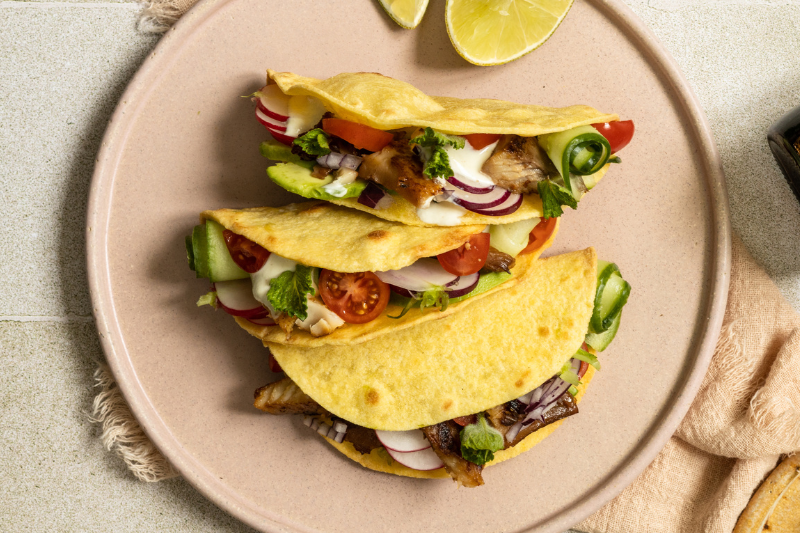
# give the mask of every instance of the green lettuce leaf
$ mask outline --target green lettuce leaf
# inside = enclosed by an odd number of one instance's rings
[[[565,205],[575,209],[577,208],[577,202],[567,189],[549,180],[543,180],[538,183],[538,192],[542,201],[543,209],[543,218],[549,218],[560,217],[563,213],[561,206]]]
[[[327,136],[323,130],[318,128],[309,131],[294,140],[293,144],[298,146],[306,153],[313,156],[322,156],[331,153]]]
[[[282,273],[277,277],[271,280],[267,297],[271,305],[276,311],[285,313],[290,316],[294,316],[302,320],[307,320],[308,305],[306,296],[315,293],[313,282],[313,268],[298,264],[295,271],[288,270]]]
[[[498,451],[504,448],[504,437],[499,431],[491,427],[486,420],[484,414],[480,412],[476,423],[468,425],[462,429],[460,433],[461,447],[461,454],[464,459],[480,466],[494,459],[494,452]]]
[[[411,139],[408,143],[420,146],[424,163],[423,173],[432,179],[438,177],[446,178],[452,176],[453,172],[449,164],[449,158],[445,150],[446,145],[458,149],[462,149],[465,145],[465,139],[459,136],[449,135],[438,132],[427,126],[422,134]]]

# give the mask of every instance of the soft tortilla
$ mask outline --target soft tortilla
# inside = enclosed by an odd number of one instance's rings
[[[451,315],[410,328],[388,331],[380,337],[356,345],[304,348],[265,342],[284,371],[307,394],[326,409],[348,421],[368,428],[388,430],[407,430],[482,411],[520,396],[556,374],[567,359],[577,351],[584,339],[592,311],[595,291],[597,258],[594,249],[589,249],[531,262],[517,284],[483,298],[479,305],[470,305]]]
[[[335,204],[348,207],[369,213],[386,220],[396,221],[408,225],[432,227],[437,226],[420,220],[415,206],[405,199],[399,196],[392,196],[392,203],[387,207],[379,210],[373,209],[359,203],[357,198],[334,199],[329,201]],[[480,224],[484,225],[513,223],[522,220],[543,216],[542,203],[539,195],[525,194],[521,205],[514,213],[502,216],[488,216],[468,211],[461,217],[459,224],[467,225]],[[610,165],[608,164],[591,176],[598,181],[606,174]]]
[[[371,470],[407,477],[426,479],[450,479],[450,476],[444,468],[428,471],[413,470],[395,461],[386,453],[380,449],[374,449],[370,454],[362,454],[355,449],[351,443],[347,442],[338,443],[331,439],[324,437],[335,448],[350,459]],[[564,418],[532,433],[515,446],[496,452],[495,458],[485,466],[491,466],[512,458],[530,449],[555,431],[568,418]],[[576,402],[580,402],[595,372],[594,368],[590,367],[582,379],[575,398]]]
[[[579,126],[618,120],[618,115],[603,113],[589,106],[580,105],[558,108],[522,104],[490,99],[465,99],[429,96],[408,83],[375,73],[342,73],[324,80],[300,76],[292,73],[267,70],[268,83],[275,82],[284,94],[313,96],[321,100],[327,109],[339,117],[387,130],[409,127],[429,127],[449,134],[495,133],[535,136],[562,131]]]
[[[427,227],[411,226],[378,218],[366,213],[320,201],[310,201],[278,207],[267,207],[244,209],[222,209],[202,212],[201,218],[214,220],[230,231],[244,236],[274,253],[305,265],[329,269],[339,272],[386,271],[405,267],[424,257],[430,257],[457,248],[469,240],[470,236],[482,232],[486,225],[470,225],[447,227]]]
[[[602,113],[588,106],[580,105],[558,108],[520,104],[498,100],[482,99],[464,99],[429,96],[408,83],[375,73],[342,73],[324,80],[304,77],[291,73],[268,70],[267,83],[276,83],[284,94],[313,96],[321,100],[327,109],[340,117],[386,130],[408,127],[429,127],[452,134],[489,133],[515,134],[523,136],[534,136],[561,131],[584,125],[619,120],[618,115]],[[332,199],[332,203],[364,211],[384,219],[401,222],[408,225],[434,226],[419,219],[412,203],[395,195],[389,208],[377,210],[359,204],[356,198]],[[538,195],[526,194],[519,209],[510,215],[490,216],[468,212],[459,220],[460,225],[483,224],[503,224],[543,216],[541,202]],[[608,169],[608,165],[592,176],[599,181]]]
[[[305,347],[338,346],[346,346],[366,342],[390,331],[396,331],[414,326],[421,323],[445,318],[474,303],[499,291],[505,290],[515,285],[525,274],[528,268],[553,242],[560,226],[560,218],[553,233],[539,250],[517,259],[517,265],[512,270],[513,276],[494,288],[456,303],[450,304],[445,311],[430,310],[422,311],[418,308],[411,309],[401,319],[389,318],[401,314],[402,307],[390,303],[380,317],[364,324],[347,324],[322,337],[315,337],[307,331],[296,328],[288,339],[280,328],[273,326],[261,326],[239,317],[235,317],[237,323],[249,333],[265,342]]]

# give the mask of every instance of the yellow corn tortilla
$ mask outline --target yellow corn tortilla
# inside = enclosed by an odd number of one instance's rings
[[[278,207],[267,207],[244,209],[222,209],[202,212],[201,218],[214,220],[230,231],[244,236],[274,253],[302,264],[342,272],[384,271],[397,269],[410,265],[420,258],[433,256],[457,248],[469,240],[470,236],[482,232],[486,225],[471,225],[447,227],[417,227],[378,218],[366,213],[319,201],[310,201]]]
[[[326,437],[322,437],[340,452],[350,459],[371,470],[407,477],[426,479],[450,479],[450,476],[444,468],[428,471],[413,470],[393,460],[384,450],[378,449],[373,450],[368,454],[362,454],[356,450],[350,442],[339,443]],[[496,452],[493,460],[485,466],[491,466],[512,458],[530,449],[555,431],[566,419],[562,419],[532,433],[513,447]],[[595,372],[594,368],[590,366],[577,388],[578,392],[575,397],[576,402],[580,402]]]
[[[338,117],[368,125],[383,130],[397,129],[407,127],[429,127],[448,134],[495,133],[534,136],[562,131],[579,126],[618,120],[617,114],[606,114],[584,104],[560,108],[521,104],[493,99],[465,99],[429,96],[408,83],[376,73],[342,73],[324,80],[300,76],[292,73],[267,70],[267,83],[275,82],[284,94],[313,96]]]
[[[434,227],[438,226],[423,221],[418,218],[415,206],[403,198],[396,196],[392,196],[392,203],[387,208],[376,210],[359,203],[357,198],[349,198],[328,200],[332,203],[370,213],[383,219],[400,222],[407,225]],[[518,210],[508,215],[500,216],[489,216],[467,211],[460,220],[460,224],[468,225],[479,224],[486,225],[511,223],[536,217],[541,218],[543,214],[541,198],[537,195],[525,194]],[[591,176],[598,181],[607,173],[610,163]]]
[[[593,248],[523,264],[526,272],[515,285],[487,296],[477,305],[471,305],[443,318],[418,324],[414,327],[387,331],[383,335],[355,345],[305,348],[265,342],[282,368],[304,392],[329,411],[353,423],[369,428],[387,430],[407,430],[482,411],[518,397],[552,377],[583,343],[592,312],[596,283],[597,258]]]
[[[385,130],[413,127],[429,127],[449,134],[495,133],[534,136],[562,131],[584,125],[619,120],[618,115],[603,113],[585,105],[555,108],[487,99],[465,99],[429,96],[408,83],[375,73],[342,73],[324,80],[300,76],[292,73],[267,70],[267,83],[276,83],[283,93],[290,95],[303,95],[317,97],[327,109],[339,117]],[[385,209],[376,210],[358,203],[357,198],[331,199],[332,203],[364,211],[384,219],[401,222],[408,225],[434,226],[419,219],[413,204],[398,196],[393,196],[393,204]],[[460,225],[483,224],[502,224],[542,216],[541,201],[537,195],[526,194],[519,209],[510,215],[500,216],[488,216],[467,211],[460,221]],[[608,164],[592,176],[598,182],[608,169]]]
[[[496,292],[505,290],[516,284],[526,273],[529,267],[553,242],[560,226],[560,218],[553,232],[547,241],[537,251],[517,258],[517,265],[511,269],[512,277],[492,289],[448,306],[446,311],[411,309],[401,319],[389,318],[398,316],[402,311],[402,307],[390,303],[381,316],[365,324],[347,324],[322,337],[315,337],[307,331],[296,328],[288,339],[283,331],[278,326],[260,326],[240,317],[234,317],[237,323],[250,334],[266,342],[305,347],[317,347],[329,345],[347,346],[368,341],[387,332],[408,328],[421,323],[444,318],[457,312],[461,309]]]

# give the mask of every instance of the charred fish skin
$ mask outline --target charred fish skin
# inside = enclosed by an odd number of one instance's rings
[[[359,178],[373,181],[389,190],[397,193],[416,207],[422,207],[431,198],[441,193],[442,189],[441,185],[434,181],[426,178],[422,172],[422,163],[410,147],[407,141],[401,140],[395,140],[379,151],[365,156],[358,170]]]
[[[287,377],[257,389],[254,394],[254,406],[260,410],[274,415],[291,414],[318,415],[326,414],[326,410],[322,408],[319,404],[303,392],[290,378]]]
[[[504,135],[498,142],[492,154],[481,167],[482,172],[488,175],[497,186],[518,194],[529,193],[537,193],[539,181],[558,176],[558,172],[547,154],[540,146],[535,137],[522,137],[515,135]]]
[[[430,443],[432,448],[442,461],[448,473],[459,485],[471,488],[485,484],[482,477],[482,467],[463,459],[460,450],[461,445],[459,433],[460,427],[454,421],[450,420],[421,429]]]
[[[481,270],[482,273],[501,272],[510,273],[510,269],[514,267],[516,262],[514,257],[510,255],[490,247],[488,255],[485,263]]]

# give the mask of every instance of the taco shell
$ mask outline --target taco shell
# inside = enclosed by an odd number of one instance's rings
[[[383,335],[355,345],[307,348],[264,342],[287,375],[307,394],[327,410],[348,421],[368,428],[397,431],[419,428],[457,417],[479,412],[518,397],[552,377],[583,342],[592,311],[595,291],[597,258],[594,249],[590,248],[537,261],[524,256],[517,259],[524,272],[513,286],[486,296],[476,305],[469,305],[450,315],[402,329],[386,331]]]
[[[326,437],[322,437],[340,452],[350,459],[369,469],[382,472],[407,477],[426,479],[452,479],[444,468],[428,471],[415,470],[407,467],[392,459],[384,450],[374,449],[370,454],[362,454],[355,449],[351,443],[346,441],[339,443]],[[495,452],[495,458],[485,466],[491,466],[520,455],[533,447],[554,432],[567,418],[565,418],[548,425],[530,434],[515,446]],[[575,398],[576,402],[580,402],[595,372],[594,368],[590,366],[587,372],[582,379]]]

